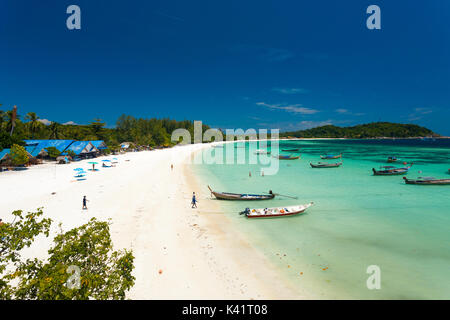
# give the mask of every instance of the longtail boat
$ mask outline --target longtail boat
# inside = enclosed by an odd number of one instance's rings
[[[301,157],[299,156],[294,156],[288,155],[290,156],[284,155],[277,155],[279,156],[274,156],[277,158],[281,160],[293,160],[298,159]]]
[[[327,168],[340,167],[343,163],[344,162],[334,163],[327,163],[319,162],[316,164],[310,163],[311,167],[314,168]]]
[[[282,149],[283,152],[295,152],[299,151],[299,148],[289,148],[285,149]]]
[[[412,162],[411,165],[409,167],[397,168],[399,167],[389,166],[384,166],[380,167],[380,170],[376,170],[374,167],[372,170],[374,175],[381,175],[385,176],[390,175],[402,175],[407,173],[411,167],[412,166]]]
[[[267,208],[253,209],[247,208],[243,211],[239,213],[244,215],[248,218],[265,218],[284,217],[297,215],[302,213],[306,211],[310,207],[315,203],[311,202],[309,204],[290,206],[284,207]]]
[[[213,191],[209,185],[208,188],[210,191],[217,199],[222,200],[267,200],[272,199],[275,197],[275,193],[274,195],[270,189],[269,194],[264,195],[254,194],[240,194],[236,193],[220,192]]]
[[[320,156],[322,160],[323,159],[335,159],[342,158],[342,154],[338,154],[340,155],[322,155]]]
[[[269,154],[272,152],[263,149],[259,149],[254,152],[256,155],[265,154]]]
[[[389,163],[393,163],[399,160],[395,157],[391,157],[393,156],[389,157],[388,156],[387,162]]]
[[[402,178],[404,179],[406,184],[423,185],[450,185],[450,179],[437,179],[433,177],[419,177],[416,179],[408,179],[405,177]]]

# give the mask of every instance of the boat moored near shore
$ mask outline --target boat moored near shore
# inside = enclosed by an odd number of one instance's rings
[[[313,168],[331,168],[340,167],[343,163],[344,162],[334,163],[329,163],[319,162],[316,164],[310,163],[310,166]]]
[[[239,214],[243,214],[248,218],[265,218],[284,217],[297,215],[302,213],[306,211],[310,207],[315,203],[311,202],[310,203],[301,205],[282,207],[269,208],[253,209],[247,208]]]
[[[406,184],[423,185],[450,185],[450,179],[437,179],[433,177],[419,177],[416,179],[409,179],[405,177],[403,177],[404,180]]]
[[[320,156],[322,160],[323,159],[337,159],[342,158],[342,153],[338,155],[331,155],[333,154],[326,155],[322,155]]]
[[[388,156],[387,162],[389,163],[393,163],[398,161],[398,158],[394,156],[390,156],[389,158]]]
[[[383,166],[378,170],[377,170],[374,168],[372,168],[373,174],[376,175],[388,176],[389,175],[401,175],[405,174],[409,171],[413,164],[411,163],[412,164],[408,167],[404,167],[402,168],[391,166]]]
[[[279,159],[280,160],[295,160],[300,158],[300,156],[284,155],[277,155],[279,156],[274,156],[274,157]]]
[[[208,188],[210,191],[217,199],[222,200],[269,200],[274,198],[275,196],[276,195],[272,193],[271,189],[268,194],[241,194],[237,193],[219,192],[213,191],[209,185]]]

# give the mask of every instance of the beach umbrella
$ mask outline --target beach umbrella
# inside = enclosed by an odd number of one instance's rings
[[[101,160],[104,162],[111,162],[111,160]]]
[[[72,170],[76,171],[82,171],[85,169],[81,168],[76,168]]]
[[[99,163],[95,162],[89,162],[87,163],[92,164],[92,171],[95,171],[95,165]]]

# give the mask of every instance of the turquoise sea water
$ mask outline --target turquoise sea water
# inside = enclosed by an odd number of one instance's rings
[[[280,160],[278,174],[261,176],[259,164],[211,164],[193,165],[194,170],[205,184],[209,184],[217,191],[260,193],[272,189],[275,193],[298,196],[298,200],[282,197],[267,201],[249,202],[216,200],[237,229],[245,234],[256,250],[261,250],[293,285],[314,298],[335,299],[450,299],[450,186],[424,186],[406,185],[401,176],[373,176],[371,169],[386,165],[387,156],[396,156],[402,161],[394,166],[402,166],[403,160],[414,164],[407,177],[430,176],[449,179],[450,157],[450,141],[388,140],[316,140],[312,141],[280,141],[280,148],[300,148],[301,160]],[[316,204],[303,215],[288,218],[266,219],[248,219],[237,213],[248,207],[266,207],[285,206],[312,201]],[[340,168],[312,169],[308,163],[320,161],[320,154],[342,153],[344,165]],[[369,276],[366,269],[371,265],[379,266],[381,273],[381,289],[369,290],[365,284]],[[236,148],[230,143],[224,150],[245,152],[247,157],[260,147],[246,143],[245,148]],[[204,155],[211,153],[211,149],[205,149]],[[221,147],[212,152],[222,152]]]

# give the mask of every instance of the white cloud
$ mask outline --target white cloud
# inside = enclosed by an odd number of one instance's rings
[[[263,127],[269,129],[282,129],[282,131],[290,131],[305,130],[313,128],[327,125],[331,125],[336,123],[340,121],[334,122],[336,121],[329,119],[331,120],[317,121],[303,121],[294,123],[285,121],[281,122],[261,122],[257,124],[259,127]]]
[[[334,111],[341,114],[343,114],[357,116],[361,116],[366,114],[364,113],[354,113],[347,109],[341,108],[339,108]]]
[[[39,119],[36,121],[38,121],[44,124],[45,125],[49,125],[53,122],[47,119]]]
[[[317,127],[319,127],[327,125],[331,125],[333,124],[333,120],[326,120],[324,121],[302,121],[299,123],[298,124],[298,129],[302,130],[309,129]]]
[[[433,112],[434,111],[429,108],[416,108],[414,109],[416,113],[423,114],[429,114]]]
[[[303,108],[301,104],[281,105],[283,104],[268,104],[264,102],[258,102],[257,105],[266,107],[270,109],[273,109],[282,110],[293,113],[306,114],[314,114],[320,112],[317,110],[313,109],[304,107]]]
[[[413,112],[410,115],[409,113],[408,120],[411,121],[416,121],[422,119],[423,116],[429,114],[433,112],[433,110],[429,108],[415,108]]]
[[[284,94],[301,94],[308,93],[308,90],[307,90],[303,88],[274,88],[271,90]]]
[[[68,121],[68,122],[63,123],[63,125],[76,125],[78,124],[72,121]]]
[[[271,48],[267,48],[264,53],[260,56],[262,59],[270,62],[274,62],[283,61],[291,58],[295,56],[296,55],[292,52],[286,49]]]

